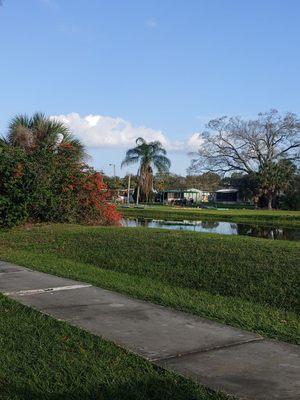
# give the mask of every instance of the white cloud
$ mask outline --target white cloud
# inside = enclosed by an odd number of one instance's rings
[[[203,142],[203,138],[202,138],[200,133],[194,133],[187,141],[186,146],[189,150],[193,151],[197,151],[201,146]]]
[[[169,151],[179,151],[183,152],[192,151],[197,151],[203,142],[200,133],[194,133],[186,140],[170,140],[162,131],[142,126],[136,126],[129,122],[119,117],[115,117],[91,114],[84,116],[74,112],[64,115],[56,115],[51,117],[59,120],[65,123],[76,136],[89,148],[127,148],[133,146],[138,137],[142,137],[147,141],[153,141],[157,140],[161,142],[164,147]]]
[[[135,126],[130,122],[118,117],[116,118],[108,116],[96,115],[91,115],[81,116],[77,113],[69,113],[71,114],[53,116],[50,118],[56,118],[68,125],[71,131],[88,147],[94,148],[111,147],[127,148],[133,145],[138,137],[143,137],[145,140],[150,141],[156,140],[160,141],[167,150],[172,151],[181,151],[186,150],[186,144],[184,141],[170,140],[159,130],[155,130],[144,126]]]

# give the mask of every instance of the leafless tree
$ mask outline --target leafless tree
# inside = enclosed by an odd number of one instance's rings
[[[276,109],[269,112],[258,114],[258,118],[254,120],[244,120],[239,117],[228,118],[224,117],[212,120],[208,123],[207,130],[201,134],[203,142],[197,153],[197,157],[192,162],[192,169],[195,171],[208,171],[223,174],[228,174],[239,171],[248,174],[259,173],[267,168],[272,164],[276,164],[281,160],[285,160],[297,164],[300,160],[300,121],[296,115],[292,113],[287,113],[281,116]]]

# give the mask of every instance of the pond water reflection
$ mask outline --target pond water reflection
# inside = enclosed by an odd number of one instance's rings
[[[231,235],[236,235],[251,236],[275,240],[300,240],[300,229],[280,228],[272,226],[255,225],[239,223],[218,221],[192,221],[188,220],[184,221],[173,221],[149,219],[137,218],[124,218],[121,224],[125,227],[135,227],[158,228],[185,231],[190,231],[207,233],[211,233]]]

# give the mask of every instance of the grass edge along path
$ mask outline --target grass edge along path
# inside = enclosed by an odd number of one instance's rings
[[[224,296],[212,294],[205,291],[194,290],[187,288],[176,287],[149,278],[106,269],[90,264],[79,262],[54,254],[36,254],[32,251],[17,251],[13,250],[5,255],[0,251],[1,259],[43,272],[92,284],[107,289],[113,290],[133,297],[194,314],[213,320],[257,333],[263,336],[297,344],[300,344],[299,330],[300,324],[300,317],[295,313],[282,310],[276,308],[255,303],[234,297]]]
[[[238,236],[206,234],[159,229],[103,227],[94,227],[60,224],[38,225],[28,226],[0,233],[0,255],[13,254],[22,250],[27,250],[34,254],[50,254],[85,264],[89,264],[109,270],[144,277],[176,287],[194,289],[224,296],[230,296],[293,312],[300,312],[300,241],[274,241]]]
[[[153,219],[172,220],[176,221],[183,220],[193,220],[233,222],[239,223],[270,226],[292,228],[296,228],[300,227],[300,211],[292,211],[276,210],[272,211],[264,210],[231,209],[225,210],[215,210],[191,208],[164,206],[146,206],[143,208],[132,207],[128,208],[119,206],[118,209],[125,218],[138,218]]]
[[[136,400],[142,399],[160,400],[164,399],[177,400],[191,399],[198,400],[223,400],[231,398],[219,393],[215,393],[200,386],[172,372],[158,368],[147,361],[109,342],[62,321],[58,321],[53,318],[18,303],[0,294],[0,400],[49,399],[85,400],[83,399],[116,400]]]

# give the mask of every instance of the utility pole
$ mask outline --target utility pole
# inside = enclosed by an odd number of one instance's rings
[[[115,184],[115,192],[117,197],[119,196],[119,190],[116,186],[117,186],[116,183],[117,183],[116,176],[116,165],[113,163],[109,163],[108,165],[113,167],[113,176]]]

